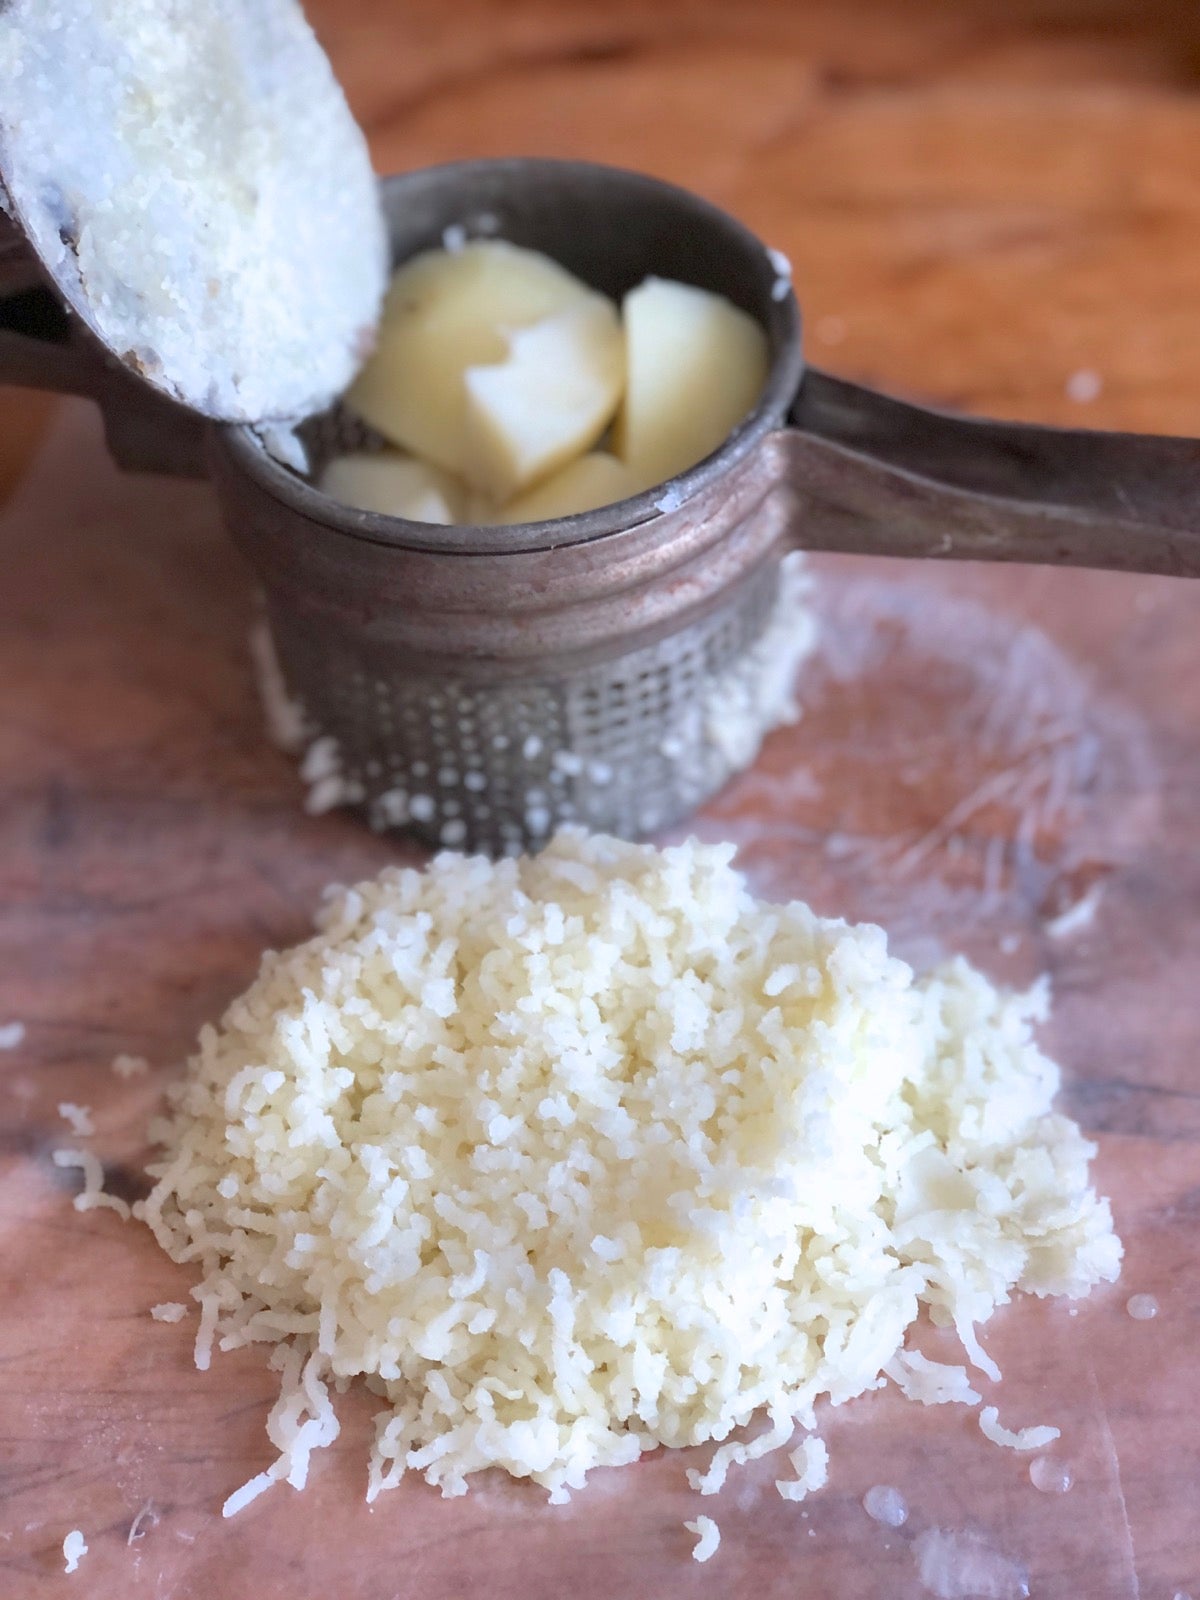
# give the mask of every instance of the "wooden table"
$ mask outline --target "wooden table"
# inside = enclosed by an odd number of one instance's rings
[[[1007,1423],[1057,1422],[1076,1485],[1064,1498],[1034,1491],[1023,1459],[985,1444],[970,1414],[877,1395],[830,1415],[831,1487],[805,1508],[779,1501],[770,1466],[737,1477],[716,1506],[725,1541],[712,1564],[695,1567],[681,1522],[697,1512],[676,1456],[602,1475],[565,1510],[507,1482],[448,1503],[417,1482],[365,1508],[362,1404],[347,1400],[343,1436],[301,1497],[279,1487],[232,1524],[219,1521],[220,1500],[270,1459],[261,1426],[273,1383],[258,1353],[222,1357],[206,1376],[191,1367],[189,1328],[152,1323],[147,1308],[189,1288],[143,1232],[106,1213],[77,1216],[49,1150],[73,1141],[56,1104],[90,1104],[99,1130],[87,1143],[128,1182],[155,1099],[199,1026],[250,980],[260,950],[301,937],[320,889],[404,853],[343,816],[306,819],[293,767],[264,744],[246,652],[252,590],[202,487],[120,478],[105,461],[94,416],[6,395],[0,422],[0,484],[13,490],[0,530],[0,1021],[24,1021],[27,1038],[0,1065],[0,1595],[317,1600],[707,1596],[897,1598],[922,1594],[909,1539],[923,1527],[972,1528],[1027,1572],[1038,1600],[1200,1596],[1200,1292],[1193,1245],[1200,1212],[1197,980],[1200,951],[1200,588],[1164,580],[819,560],[825,648],[801,686],[806,712],[696,824],[706,835],[734,837],[758,886],[889,925],[914,961],[963,947],[992,974],[1021,983],[1048,969],[1058,998],[1046,1041],[1066,1066],[1065,1102],[1099,1140],[1098,1170],[1128,1249],[1123,1282],[1078,1309],[1022,1301],[997,1316],[988,1345],[1007,1375],[997,1397]],[[579,3],[314,0],[312,10],[385,170],[474,153],[583,155],[639,166],[689,184],[738,213],[794,261],[814,361],[902,390],[1016,417],[1200,432],[1200,17],[1193,4],[1007,4]],[[892,1534],[866,1519],[859,1497],[872,1482],[896,1483],[913,1506],[909,1528]],[[1099,883],[1093,924],[1056,939],[1053,919]],[[155,1074],[123,1081],[107,1070],[118,1050],[150,1056]],[[61,1541],[78,1526],[90,1550],[74,1578],[62,1577]],[[1135,1290],[1158,1296],[1158,1319],[1135,1323],[1123,1307]],[[130,1545],[130,1523],[147,1504],[160,1520]]]

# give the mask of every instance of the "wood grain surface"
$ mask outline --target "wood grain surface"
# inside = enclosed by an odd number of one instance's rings
[[[997,1316],[986,1341],[1006,1376],[995,1397],[1007,1424],[1057,1423],[1075,1487],[1061,1498],[1032,1488],[1026,1459],[989,1446],[967,1412],[875,1395],[828,1415],[831,1486],[802,1508],[778,1499],[770,1464],[737,1475],[716,1503],[697,1504],[675,1454],[602,1474],[565,1509],[505,1480],[445,1503],[419,1481],[364,1506],[366,1405],[348,1396],[342,1437],[300,1496],[281,1486],[229,1524],[220,1501],[271,1459],[262,1426],[274,1383],[260,1352],[222,1356],[205,1375],[191,1365],[192,1326],[153,1323],[148,1307],[190,1287],[141,1228],[70,1208],[74,1179],[49,1162],[55,1146],[78,1144],[55,1110],[65,1100],[94,1108],[93,1148],[125,1192],[136,1190],[147,1118],[200,1025],[249,982],[262,949],[302,937],[321,889],[407,854],[345,816],[304,817],[294,768],[264,744],[245,645],[255,598],[204,487],[119,477],[86,407],[9,394],[0,408],[0,486],[15,484],[0,525],[0,1018],[25,1023],[25,1041],[0,1058],[0,1598],[403,1600],[712,1597],[896,1600],[923,1595],[912,1544],[922,1529],[974,1530],[1045,1600],[1147,1600],[1200,1590],[1200,1295],[1195,1242],[1200,1215],[1200,819],[1200,586],[1092,574],[819,560],[824,646],[800,687],[806,715],[696,821],[704,836],[735,838],[760,889],[884,923],[915,962],[964,948],[993,975],[1020,983],[1048,970],[1057,998],[1046,1041],[1065,1066],[1065,1102],[1099,1141],[1098,1171],[1128,1248],[1123,1282],[1077,1309],[1022,1300]],[[1004,415],[1200,433],[1200,22],[1194,4],[695,3],[322,0],[310,8],[385,170],[471,154],[552,153],[626,162],[686,183],[738,213],[793,260],[814,359],[849,376]],[[902,1489],[913,1515],[898,1533],[868,1521],[859,1500],[880,1481]],[[695,1566],[683,1519],[714,1512],[724,1540],[712,1563]],[[1053,919],[1095,884],[1101,897],[1091,925],[1056,938]],[[149,1056],[153,1074],[123,1081],[108,1070],[117,1051]],[[78,1573],[64,1577],[60,1543],[76,1527],[90,1546]],[[1160,1316],[1139,1324],[1123,1308],[1132,1292],[1155,1294]],[[1095,400],[1069,397],[1079,370],[1098,375]]]

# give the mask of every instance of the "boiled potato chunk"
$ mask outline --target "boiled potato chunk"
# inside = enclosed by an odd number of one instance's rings
[[[375,454],[357,454],[335,458],[327,465],[319,483],[323,492],[351,507],[424,522],[449,525],[463,522],[465,514],[465,492],[441,469],[392,451]]]
[[[626,392],[614,426],[613,445],[641,490],[663,482],[711,454],[753,408],[762,391],[768,370],[767,340],[759,323],[721,296],[690,285],[650,277],[625,297],[623,308],[626,350]]]
[[[437,250],[418,255],[395,272],[387,295],[376,348],[346,397],[351,408],[392,442],[459,475],[466,474],[470,444],[467,436],[465,375],[468,369],[509,359],[509,333],[595,299],[594,292],[549,258],[499,240],[474,241],[455,253]]]
[[[651,278],[626,295],[622,311],[542,254],[496,240],[484,240],[455,251],[430,250],[399,268],[391,282],[376,350],[347,395],[349,406],[404,453],[345,458],[329,467],[321,486],[351,505],[430,522],[514,522],[545,520],[595,508],[664,482],[711,453],[755,406],[768,371],[767,340],[758,323],[720,296],[686,284]],[[612,442],[598,445],[611,423]]]
[[[479,522],[505,524],[550,520],[598,508],[625,498],[634,492],[628,469],[612,455],[604,452],[594,452],[580,457],[551,477],[497,510],[475,507]]]
[[[584,302],[510,334],[507,360],[469,368],[465,374],[467,449],[464,471],[471,482],[500,503],[557,471],[592,446],[610,423],[621,396],[624,372],[624,346],[615,306],[594,294]]]

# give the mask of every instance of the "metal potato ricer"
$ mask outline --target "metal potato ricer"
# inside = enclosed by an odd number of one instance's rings
[[[230,531],[263,584],[276,668],[323,803],[358,803],[378,826],[402,826],[427,842],[498,853],[536,846],[563,820],[630,836],[678,821],[750,759],[781,707],[811,624],[787,553],[805,549],[1086,566],[1191,576],[1200,574],[1200,443],[1192,440],[1044,428],[950,416],[903,403],[804,366],[798,305],[777,255],[732,218],[692,194],[642,175],[583,163],[525,159],[466,162],[372,182],[364,148],[320,51],[291,0],[258,7],[252,24],[230,0],[205,11],[183,113],[158,83],[136,140],[122,134],[101,164],[89,154],[111,134],[112,93],[59,102],[89,126],[70,140],[38,122],[37,70],[68,72],[44,23],[47,0],[13,0],[0,16],[0,165],[7,218],[0,243],[0,380],[92,396],[103,411],[111,453],[123,467],[210,476]],[[442,243],[444,234],[490,234],[542,251],[616,301],[651,273],[713,289],[758,319],[768,334],[771,368],[757,407],[714,454],[667,484],[602,509],[547,522],[489,527],[428,525],[351,509],[324,496],[312,481],[332,453],[379,443],[336,399],[362,355],[385,270],[382,223],[393,262]],[[249,230],[237,250],[200,227],[167,262],[205,287],[155,298],[162,276],[133,240],[207,180],[224,226]],[[147,192],[132,157],[153,163],[154,135],[204,142],[203,105],[232,106],[254,136],[239,140],[232,186],[219,148]],[[81,50],[130,74],[120,0],[93,4]],[[327,137],[326,159],[301,182],[286,168],[312,149],[314,124]],[[264,283],[285,302],[264,333],[250,297]],[[313,363],[280,345],[299,329],[314,340]],[[223,308],[240,294],[252,339]],[[320,399],[314,414],[296,416],[306,383]],[[143,316],[156,338],[129,341]],[[235,283],[225,277],[230,260],[247,263]]]

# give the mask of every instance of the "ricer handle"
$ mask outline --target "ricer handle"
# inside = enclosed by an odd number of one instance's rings
[[[782,475],[796,496],[795,542],[804,548],[883,555],[1051,564],[1200,577],[1200,441],[1184,438],[1056,428],[969,418],[912,405],[811,368],[805,374],[787,428],[774,435],[770,446],[783,452]]]
[[[119,466],[125,469],[190,477],[204,477],[204,421],[158,393],[111,358],[78,320],[69,314],[47,286],[21,234],[0,215],[0,384],[85,396],[97,402],[103,415],[108,449]]]

